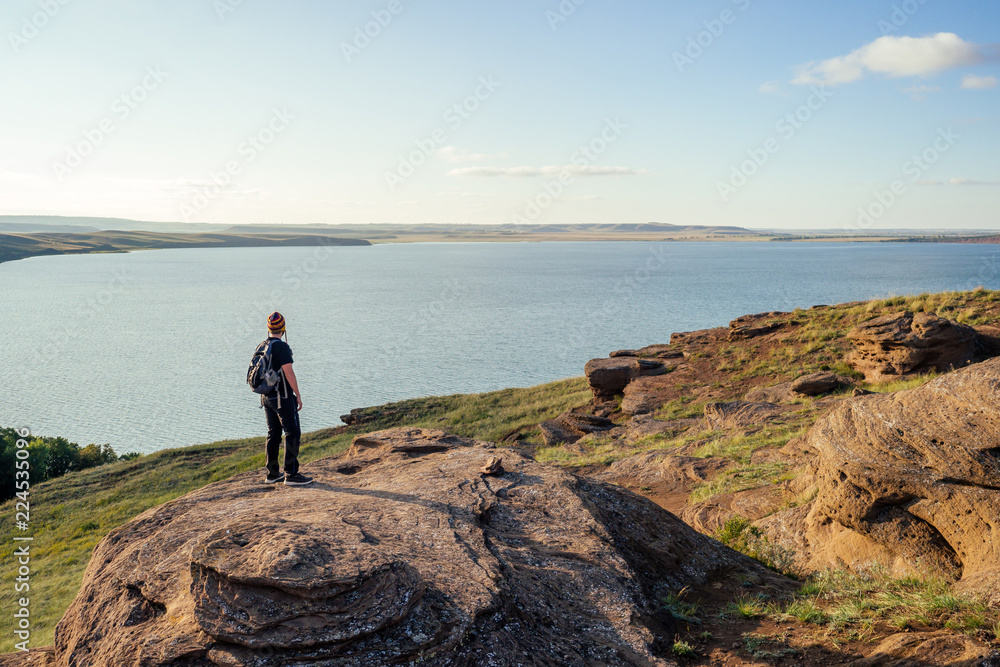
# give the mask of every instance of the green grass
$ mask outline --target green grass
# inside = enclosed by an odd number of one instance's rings
[[[863,385],[867,390],[879,393],[891,393],[916,388],[941,375],[940,373],[933,372],[908,379],[891,381],[884,383],[867,383]]]
[[[31,488],[31,592],[32,646],[52,644],[55,624],[76,595],[93,547],[112,529],[123,524],[144,511],[212,482],[264,466],[263,437],[165,450],[139,458],[72,473]],[[303,435],[300,451],[302,464],[345,451],[355,435],[395,426],[408,425],[443,429],[460,435],[494,441],[517,429],[524,429],[588,401],[591,394],[583,377],[522,389],[509,389],[487,393],[415,399],[369,410],[369,414],[385,413],[372,422],[337,433],[327,429]],[[13,553],[15,543],[8,539],[0,544],[0,609],[15,609]],[[9,536],[14,534],[14,505],[10,502],[0,505],[0,533]],[[0,653],[14,650],[13,627],[9,615],[0,624]],[[261,416],[260,431],[266,430]]]
[[[729,434],[714,438],[695,450],[694,456],[705,458],[725,458],[735,462],[736,466],[696,486],[689,496],[689,503],[696,503],[723,493],[733,493],[762,487],[792,478],[796,473],[782,463],[751,463],[751,456],[755,451],[766,448],[778,448],[784,446],[792,438],[802,434],[807,430],[806,424],[812,424],[816,415],[807,409],[790,423],[769,424],[752,434]]]
[[[703,445],[694,452],[694,456],[702,458],[726,458],[739,463],[748,463],[753,452],[764,448],[785,446],[792,438],[802,434],[808,429],[797,421],[791,424],[785,423],[766,424],[760,430],[750,434],[737,433],[718,437]],[[804,420],[810,425],[815,419],[815,415],[805,415]]]
[[[724,610],[724,614],[739,616],[749,619],[757,618],[764,615],[768,608],[768,604],[760,597],[747,594],[740,594],[736,599],[729,603]]]
[[[721,543],[754,559],[772,569],[793,576],[794,552],[771,542],[764,533],[747,519],[739,516],[733,516],[724,523],[714,536]]]
[[[701,620],[699,616],[699,606],[695,603],[684,600],[684,596],[688,590],[684,589],[678,593],[670,593],[660,599],[664,608],[676,619],[686,623],[697,625],[701,625]]]
[[[682,396],[668,402],[654,412],[654,418],[661,420],[667,421],[679,419],[696,418],[703,416],[705,401],[696,401],[693,397],[687,396]]]
[[[780,618],[794,618],[802,622],[826,626],[827,634],[852,639],[864,639],[871,636],[879,626],[900,630],[927,627],[934,629],[944,628],[977,636],[987,641],[997,641],[1000,628],[1000,611],[990,607],[977,598],[954,593],[949,583],[939,578],[911,576],[895,577],[885,567],[873,566],[858,572],[836,570],[819,572],[810,577],[787,606],[775,615]]]

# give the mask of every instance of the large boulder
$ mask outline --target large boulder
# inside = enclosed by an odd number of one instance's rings
[[[974,328],[947,320],[931,313],[907,311],[878,317],[863,322],[847,334],[856,349],[848,356],[848,363],[865,375],[866,382],[879,382],[934,371],[941,372],[962,367],[996,354],[992,340],[979,334]]]
[[[626,386],[633,380],[639,377],[664,374],[670,370],[663,362],[653,359],[621,356],[617,357],[593,359],[585,363],[585,374],[596,399],[608,399],[623,393]]]
[[[788,510],[765,520],[762,525],[772,536],[798,551],[808,568],[844,566],[861,567],[878,560],[898,572],[933,574],[957,582],[958,588],[983,594],[1000,604],[1000,425],[1000,359],[994,359],[945,375],[912,390],[848,398],[809,430],[805,445],[818,453],[817,496],[811,505]]]
[[[245,473],[210,485],[148,511],[107,535],[95,549],[78,595],[58,625],[54,648],[31,653],[37,665],[259,666],[299,664],[369,666],[413,663],[432,666],[511,665],[667,665],[675,622],[662,605],[661,597],[724,575],[779,583],[779,578],[743,556],[704,537],[651,502],[615,486],[585,480],[512,451],[431,430],[400,428],[356,438],[347,457],[322,459],[306,466],[318,483],[302,488],[263,485],[260,472]],[[501,456],[503,471],[494,476],[479,473],[493,456]],[[16,664],[20,657],[6,656],[0,664]]]

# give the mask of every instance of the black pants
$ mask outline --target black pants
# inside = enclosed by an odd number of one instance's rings
[[[282,430],[285,434],[284,453],[284,470],[287,475],[292,475],[298,472],[298,455],[301,433],[297,408],[297,399],[290,393],[289,398],[282,397],[279,409],[277,398],[266,398],[262,401],[267,421],[268,432],[265,444],[266,454],[266,465],[269,476],[275,477],[279,472],[278,453],[282,437]]]

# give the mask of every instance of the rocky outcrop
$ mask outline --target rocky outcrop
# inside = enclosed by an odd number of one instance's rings
[[[588,434],[608,431],[616,425],[608,419],[592,415],[570,412],[566,412],[551,420],[544,421],[539,424],[544,443],[548,446],[552,446],[565,443],[573,443]]]
[[[722,459],[682,456],[678,456],[666,451],[659,450],[645,452],[615,461],[598,475],[599,479],[616,483],[625,483],[650,487],[659,486],[658,490],[669,492],[686,494],[695,486],[706,481],[727,468],[730,463]]]
[[[610,353],[608,357],[651,357],[663,359],[679,359],[684,357],[682,351],[675,349],[672,345],[666,344],[660,344],[642,347],[636,350],[631,349],[619,350]]]
[[[849,387],[853,384],[850,379],[840,375],[825,371],[821,371],[801,376],[795,379],[770,386],[760,386],[751,388],[745,395],[746,400],[752,402],[787,403],[800,399],[805,396],[819,396],[843,388]]]
[[[932,371],[943,372],[997,355],[995,340],[988,336],[981,335],[972,327],[956,323],[931,313],[907,311],[866,320],[847,334],[856,347],[847,362],[865,375],[866,382],[880,382]]]
[[[956,581],[959,588],[981,593],[1000,604],[1000,468],[1000,359],[993,359],[943,376],[915,389],[888,394],[874,394],[845,400],[811,429],[804,444],[818,453],[817,496],[813,504],[780,513],[761,524],[773,537],[798,550],[808,568],[864,565],[879,560],[897,571],[929,573]]]
[[[745,395],[745,400],[751,402],[787,403],[801,397],[791,390],[792,381],[788,381],[769,386],[759,386],[751,388]]]
[[[258,472],[242,474],[210,485],[148,511],[108,534],[95,550],[78,596],[57,626],[54,653],[34,652],[37,664],[68,666],[124,665],[259,666],[298,664],[369,666],[419,662],[423,665],[668,665],[674,623],[660,597],[728,573],[763,584],[785,582],[748,559],[700,535],[655,504],[617,487],[585,480],[515,452],[436,431],[402,428],[356,437],[348,456],[315,461],[307,467],[318,483],[302,488],[263,485]],[[478,472],[495,457],[502,457],[502,469],[489,477]]]
[[[821,371],[801,376],[791,382],[790,388],[792,392],[807,396],[815,396],[824,394],[845,387],[851,386],[852,382],[848,378],[829,372]]]
[[[891,635],[882,640],[868,657],[850,662],[848,667],[926,667],[930,665],[948,665],[948,667],[995,667],[1000,664],[1000,653],[995,651],[987,644],[970,636],[948,632],[905,632]]]
[[[787,409],[771,403],[763,402],[731,401],[732,402],[710,403],[704,407],[704,417],[706,426],[709,430],[738,429],[750,426],[760,426],[773,419]]]
[[[732,341],[746,340],[768,334],[783,327],[785,322],[774,319],[790,315],[786,312],[774,311],[770,312],[740,316],[729,323],[730,329],[727,336],[727,340]]]
[[[735,516],[753,521],[771,514],[785,502],[786,495],[782,487],[774,485],[733,493],[723,493],[704,501],[688,505],[681,511],[680,516],[686,523],[704,534],[713,535],[730,519]]]
[[[608,358],[592,359],[585,364],[585,374],[596,399],[609,399],[621,394],[629,383],[636,378],[663,374],[670,370],[661,360],[621,356]]]

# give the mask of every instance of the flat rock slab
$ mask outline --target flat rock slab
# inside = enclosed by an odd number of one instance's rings
[[[95,550],[78,596],[57,626],[54,652],[34,651],[32,664],[70,666],[122,665],[259,666],[299,664],[369,666],[419,662],[423,665],[668,665],[675,621],[663,607],[662,596],[728,573],[779,584],[784,581],[752,561],[699,534],[650,501],[612,485],[585,480],[512,451],[432,430],[401,428],[357,437],[347,457],[322,459],[306,467],[318,482],[308,487],[266,486],[260,472],[246,473],[210,485],[148,511],[108,534]],[[494,456],[502,457],[503,473],[488,477],[477,472]],[[5,656],[0,665],[20,664],[21,656]]]
[[[792,381],[790,387],[792,392],[808,396],[815,396],[830,392],[845,387],[853,385],[850,379],[830,372],[820,371],[801,376]]]

